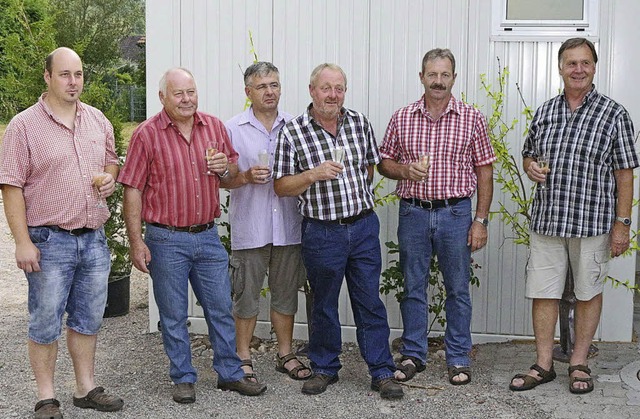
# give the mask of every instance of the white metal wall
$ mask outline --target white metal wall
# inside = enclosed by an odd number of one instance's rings
[[[311,70],[321,62],[334,62],[342,66],[348,76],[348,90],[345,105],[368,114],[380,142],[393,110],[418,99],[423,92],[418,77],[422,57],[427,50],[436,47],[449,47],[456,56],[458,76],[454,93],[459,98],[463,91],[468,101],[486,106],[485,96],[480,91],[479,75],[485,73],[491,80],[498,70],[498,56],[502,67],[508,66],[511,73],[507,96],[507,119],[520,117],[522,106],[514,84],[518,82],[527,105],[535,108],[560,90],[556,58],[560,42],[490,42],[490,0],[451,0],[446,2],[431,0],[253,0],[235,1],[213,0],[147,0],[148,115],[161,110],[154,88],[164,70],[173,66],[185,66],[194,72],[200,92],[200,109],[226,120],[243,109],[244,101],[242,70],[253,61],[248,35],[251,30],[259,59],[271,61],[280,69],[283,86],[281,108],[298,115],[309,102],[308,80]],[[497,218],[491,223],[489,245],[473,257],[483,267],[477,271],[482,286],[472,290],[474,310],[472,328],[476,341],[532,334],[529,303],[524,299],[524,266],[527,248],[514,246],[508,239],[510,233]],[[640,5],[632,0],[602,0],[600,58],[596,83],[599,90],[610,94],[637,115],[629,85],[636,85],[637,59],[625,51],[633,51],[632,39],[624,31],[633,27],[630,10],[639,11]],[[632,303],[629,292],[607,289],[600,337],[607,340],[630,340]],[[378,210],[381,220],[381,242],[396,240],[397,207],[389,206]],[[353,319],[344,289],[339,312],[346,340],[354,340]],[[390,295],[386,300],[393,336],[399,335],[402,326],[397,301]],[[613,268],[618,277],[634,279],[635,262],[628,258]],[[295,337],[305,337],[304,298],[301,298]],[[206,330],[199,309],[192,300],[193,330]],[[522,144],[522,125],[510,138],[513,154],[518,154]],[[260,320],[268,319],[267,301],[263,301]],[[509,201],[496,189],[493,210],[498,201]],[[151,310],[151,329],[155,327],[157,313]],[[268,333],[268,326],[263,322],[260,333]],[[393,190],[393,183],[387,183],[387,191]]]

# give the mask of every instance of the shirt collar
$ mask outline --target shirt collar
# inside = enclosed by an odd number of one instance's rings
[[[243,125],[248,123],[255,126],[263,126],[257,119],[253,110],[253,106],[251,106],[241,114],[238,120],[237,125]],[[277,126],[283,122],[285,118],[281,111],[278,109],[277,116],[273,126]]]
[[[164,108],[163,108],[159,114],[160,126],[162,129],[166,129],[170,126],[174,125],[169,116]],[[198,110],[194,114],[194,126],[199,125],[207,125],[206,121],[201,118]]]
[[[594,84],[592,84],[591,90],[586,94],[580,106],[580,107],[594,100],[598,95],[598,93],[596,89]],[[567,102],[565,94],[565,93],[564,89],[561,96],[564,101]]]
[[[443,111],[443,115],[453,111],[457,114],[461,114],[460,108],[462,104],[460,101],[456,100],[452,94],[444,112]],[[425,104],[424,97],[424,93],[419,100],[413,104],[413,110],[412,108],[411,113],[420,112],[424,115],[428,114]]]
[[[314,118],[312,117],[310,112],[313,106],[313,103],[310,103],[302,115],[302,126],[308,126]],[[340,120],[344,120],[345,117],[350,116],[355,116],[356,112],[347,108],[342,107],[340,111]]]

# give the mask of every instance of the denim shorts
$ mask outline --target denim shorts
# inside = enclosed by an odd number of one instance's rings
[[[107,246],[103,228],[74,237],[67,232],[55,231],[47,227],[28,227],[30,239],[40,251],[40,272],[26,273],[29,286],[28,299],[29,318],[28,338],[38,344],[49,344],[57,340],[61,334],[63,314],[68,313],[66,324],[68,328],[85,335],[96,335],[101,327],[107,297],[108,281],[110,269],[110,253]]]

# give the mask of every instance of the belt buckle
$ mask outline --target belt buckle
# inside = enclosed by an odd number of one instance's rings
[[[345,225],[349,224],[346,220],[345,218],[341,219],[338,219],[338,224],[341,225]]]
[[[201,226],[199,225],[192,225],[188,227],[188,233],[196,233],[201,231]]]
[[[69,230],[69,234],[72,236],[79,236],[83,229],[81,228],[77,229],[73,229]]]
[[[431,201],[421,201],[420,200],[421,204],[420,206],[425,209],[433,209],[433,202]]]

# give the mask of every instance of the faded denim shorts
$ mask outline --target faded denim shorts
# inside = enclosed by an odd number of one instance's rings
[[[61,231],[56,231],[47,227],[29,227],[29,234],[33,243],[40,251],[40,272],[26,273],[29,286],[28,300],[29,318],[28,336],[30,340],[40,344],[49,344],[57,340],[61,334],[63,314],[68,313],[66,324],[68,328],[85,335],[96,335],[101,327],[107,297],[108,279],[110,268],[110,253],[107,246],[103,228],[77,236]]]

